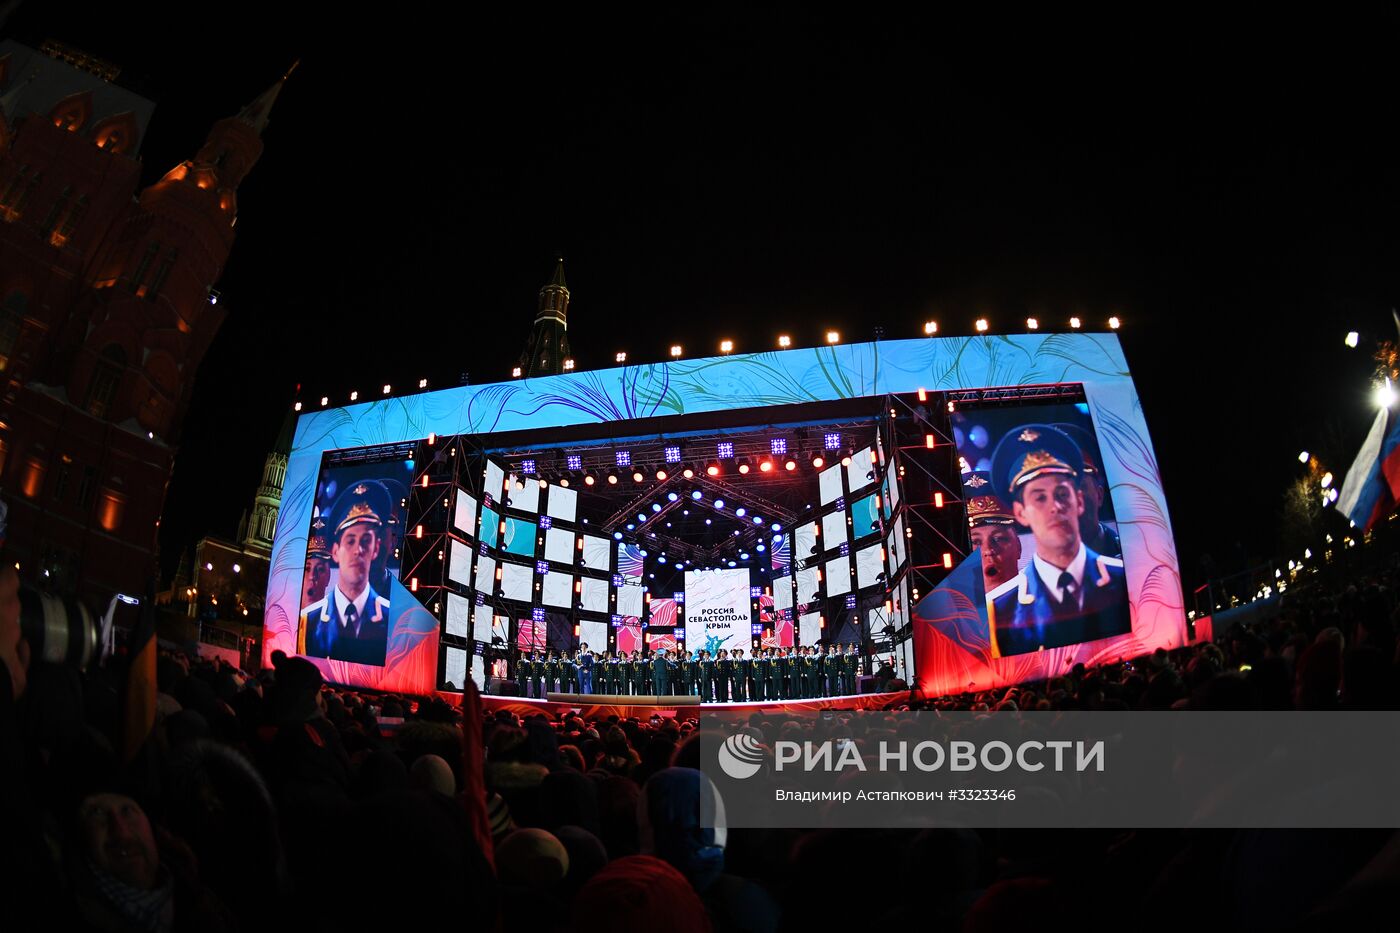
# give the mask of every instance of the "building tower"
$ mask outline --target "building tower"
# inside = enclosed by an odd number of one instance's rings
[[[560,374],[566,370],[566,360],[572,363],[567,336],[567,313],[570,294],[565,282],[562,256],[558,257],[552,278],[539,291],[538,308],[532,331],[519,361],[521,376],[528,377]]]
[[[216,122],[200,150],[142,190],[140,151],[155,104],[116,84],[117,67],[55,42],[34,49],[8,39],[0,41],[0,492],[9,507],[9,541],[25,579],[102,604],[114,592],[142,593],[155,571],[157,528],[197,370],[227,312],[213,291],[234,242],[238,186],[263,152],[262,134],[285,77],[236,115]]]
[[[261,554],[265,560],[270,556],[277,520],[296,419],[296,413],[289,407],[275,446],[266,458],[261,481],[257,490],[251,516],[242,532],[242,541],[245,552],[251,554]]]

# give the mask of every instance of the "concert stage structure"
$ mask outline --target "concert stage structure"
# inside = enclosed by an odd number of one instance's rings
[[[514,677],[522,653],[572,652],[586,642],[595,653],[718,650],[859,645],[864,675],[885,664],[921,696],[987,689],[1187,643],[1187,627],[1165,497],[1141,408],[1116,334],[1074,332],[885,341],[635,365],[429,392],[301,413],[289,462],[266,599],[265,661],[275,649],[308,656],[332,684],[424,695]],[[637,708],[588,695],[573,703],[484,696],[523,708]],[[996,561],[975,546],[968,518],[1000,526]],[[752,705],[814,709],[831,698]],[[854,708],[876,703],[865,695],[845,698]],[[663,696],[651,708],[677,709]]]

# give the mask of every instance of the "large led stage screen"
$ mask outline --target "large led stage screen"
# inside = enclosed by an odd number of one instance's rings
[[[994,659],[1106,640],[1131,632],[1130,610],[1120,539],[1103,478],[1103,459],[1086,402],[960,407],[952,418],[974,554],[967,559],[978,573],[953,573],[915,608],[915,620],[951,635],[962,649]],[[960,584],[976,615],[947,611],[964,605],[954,594]]]
[[[475,574],[420,556],[438,574],[432,596],[403,585],[384,551],[358,539],[343,571],[326,535],[373,524],[367,519],[344,524],[351,507],[336,496],[370,483],[404,482],[415,480],[405,460],[361,463],[342,477],[332,472],[371,448],[469,436],[486,451],[495,437],[525,433],[543,450],[563,431],[591,430],[610,455],[621,439],[685,435],[691,418],[714,425],[732,415],[756,443],[765,421],[755,410],[803,406],[802,506],[789,509],[780,531],[758,526],[748,531],[753,643],[814,645],[857,636],[873,663],[896,657],[918,691],[930,696],[1055,676],[1079,662],[1091,664],[1185,643],[1185,622],[1175,550],[1160,475],[1138,399],[1116,334],[1072,333],[913,339],[656,363],[441,390],[304,413],[298,421],[273,550],[265,613],[264,664],[276,650],[307,655],[332,683],[423,694],[445,686],[449,649],[454,682],[463,676],[462,612],[456,602],[450,631],[445,587],[506,627],[475,625],[467,642],[512,645],[518,633],[536,637],[532,606],[558,616],[563,648],[605,625],[617,649],[639,647],[651,606],[685,587],[664,577],[684,554],[699,568],[704,548],[670,552],[667,565],[638,530],[600,528],[596,495],[572,473],[571,495],[497,494],[520,460],[490,461],[467,501],[479,502],[479,539],[471,540],[471,520],[443,521],[442,532],[466,543],[442,553],[475,556]],[[1011,521],[997,528],[999,546],[1020,550],[1013,570],[1004,557],[990,589],[982,567],[989,531],[967,528],[971,499],[963,483],[981,471],[993,488],[1007,487]],[[1015,392],[1038,386],[1071,386],[1078,396],[1050,407],[1004,403],[983,408],[959,395],[1001,388]],[[823,450],[823,406],[864,403],[874,413],[866,431],[846,430],[835,449]],[[344,642],[326,626],[341,583],[353,591],[358,637]],[[1055,595],[1094,620],[1027,624],[1031,601]],[[370,589],[386,600],[382,649],[356,600]],[[525,601],[512,601],[491,578],[509,567],[530,575]],[[560,565],[565,537],[548,534],[547,518],[576,533],[574,570]],[[646,463],[646,483],[632,487],[631,470],[622,470],[622,486],[645,495],[667,463]],[[1009,434],[1017,469],[998,474],[996,451]],[[732,458],[717,483],[748,483]],[[1069,487],[1027,503],[1025,486]],[[579,451],[544,451],[539,462],[562,463]],[[1042,551],[1045,564],[1070,574],[1067,584],[1034,561]],[[1066,465],[1060,473],[1035,467],[1046,456]],[[698,627],[684,642],[693,650],[705,641]],[[302,618],[319,601],[327,619]]]

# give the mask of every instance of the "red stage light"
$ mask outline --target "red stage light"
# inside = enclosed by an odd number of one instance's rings
[[[823,457],[819,456],[815,456],[812,461],[812,467],[819,469],[823,467],[825,462]]]
[[[658,481],[663,482],[669,477],[665,470],[658,470],[656,474],[656,478]]]
[[[420,524],[415,527],[415,536],[418,540],[423,538],[423,526]]]
[[[797,463],[793,460],[789,459],[784,463],[786,471],[795,471],[797,467]]]
[[[848,467],[851,462],[851,457],[843,457],[840,464],[844,467]]]
[[[771,460],[765,460],[760,463],[760,472],[766,473],[772,471],[774,466]]]
[[[944,507],[944,500],[942,492],[936,492],[934,496],[934,503],[935,507],[940,508]]]
[[[741,463],[738,468],[738,473],[747,475],[750,471],[750,467],[748,463]]]
[[[586,475],[584,478],[585,485],[591,486],[595,484],[596,480],[592,475]]]
[[[926,449],[934,449],[936,445],[936,440],[934,434],[927,434],[925,439],[926,441]]]
[[[410,581],[410,590],[416,593],[419,587],[419,582],[417,577],[412,577]]]
[[[953,557],[951,553],[945,552],[943,555],[943,564],[946,569],[952,569],[953,565]]]
[[[920,402],[927,402],[927,391],[923,388],[918,389],[918,398]]]
[[[618,478],[616,474],[609,474],[607,478],[608,483],[615,486],[618,482]]]
[[[693,468],[686,467],[682,472],[683,477],[687,479],[693,478],[694,474]]]
[[[570,484],[569,480],[566,478],[560,478],[559,485],[564,488],[569,488]]]
[[[716,464],[712,464],[708,466],[706,471],[709,476],[718,476],[720,473],[720,467]]]
[[[632,476],[634,482],[641,483],[644,479],[644,475],[639,471],[635,471]]]

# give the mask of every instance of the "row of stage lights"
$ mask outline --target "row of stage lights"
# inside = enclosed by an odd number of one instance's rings
[[[730,339],[724,339],[719,344],[719,355],[727,355],[735,351],[735,342]],[[990,321],[985,318],[978,318],[973,325],[979,334],[984,334],[990,331]],[[937,322],[930,320],[923,325],[923,333],[927,336],[936,336],[939,331]],[[828,346],[841,343],[840,331],[828,330],[825,335]],[[1026,329],[1033,332],[1040,330],[1041,322],[1037,317],[1028,317],[1025,323]],[[681,359],[685,353],[682,345],[675,344],[670,347],[669,354],[671,359]],[[777,338],[778,349],[790,349],[792,345],[792,338],[785,334]],[[1069,318],[1068,324],[1071,330],[1081,330],[1084,321],[1077,316]],[[1111,316],[1106,323],[1111,330],[1118,330],[1121,326],[1121,319],[1116,316]],[[618,351],[615,355],[615,363],[619,365],[628,362],[628,354],[624,351]],[[564,372],[573,371],[576,367],[575,359],[569,358],[563,361]],[[512,368],[512,378],[521,378],[523,370],[520,366]]]
[[[734,340],[726,339],[719,342],[720,355],[727,355],[735,350]],[[980,335],[986,333],[991,329],[987,318],[978,318],[973,326]],[[925,336],[938,335],[938,323],[931,320],[922,325]],[[826,344],[833,345],[841,343],[841,336],[838,331],[830,330],[826,332]],[[788,335],[780,335],[777,339],[778,349],[788,349],[792,348],[792,338]],[[1025,323],[1027,331],[1039,331],[1040,319],[1028,316]],[[669,351],[671,359],[681,359],[684,354],[683,346],[677,344],[671,346]],[[1080,330],[1083,325],[1082,319],[1076,316],[1069,318],[1070,330]],[[1107,319],[1108,328],[1118,330],[1121,326],[1121,319],[1115,315]],[[618,351],[615,355],[615,364],[626,364],[629,355],[624,351]],[[567,372],[575,370],[576,364],[573,358],[563,360],[563,369]],[[349,401],[353,403],[359,401],[360,393],[354,389],[349,396]],[[418,386],[419,391],[428,389],[428,379],[419,379]],[[512,368],[512,378],[521,378],[522,370],[519,366]],[[384,384],[381,395],[387,396],[392,394],[391,384]],[[324,408],[330,406],[329,396],[321,396],[320,407]],[[294,403],[294,411],[301,412],[304,406],[300,400]],[[1356,345],[1349,341],[1348,346]]]
[[[601,481],[611,485],[618,485],[630,467],[633,483],[644,483],[648,475],[639,467],[633,465],[630,449],[615,449],[614,458],[617,469],[598,474],[584,471],[581,454],[566,455],[565,464],[568,472],[584,472],[583,485],[592,486]],[[771,438],[769,456],[739,457],[733,471],[745,476],[755,471],[762,474],[796,471],[800,467],[797,458],[788,454],[787,438]],[[697,467],[684,462],[680,446],[667,446],[664,451],[666,466],[655,470],[656,482],[666,482],[677,467],[682,478],[691,479],[696,475]],[[716,445],[715,459],[705,462],[703,469],[706,476],[719,477],[725,473],[724,462],[736,460],[733,442],[721,442]],[[838,433],[825,433],[823,437],[823,451],[840,451],[843,436]],[[534,458],[523,458],[519,463],[519,472],[525,475],[537,475],[539,462]],[[825,468],[829,454],[816,453],[808,460],[813,469]],[[558,484],[568,489],[571,480],[566,476],[558,480]],[[840,462],[847,466],[851,459],[847,454]]]

